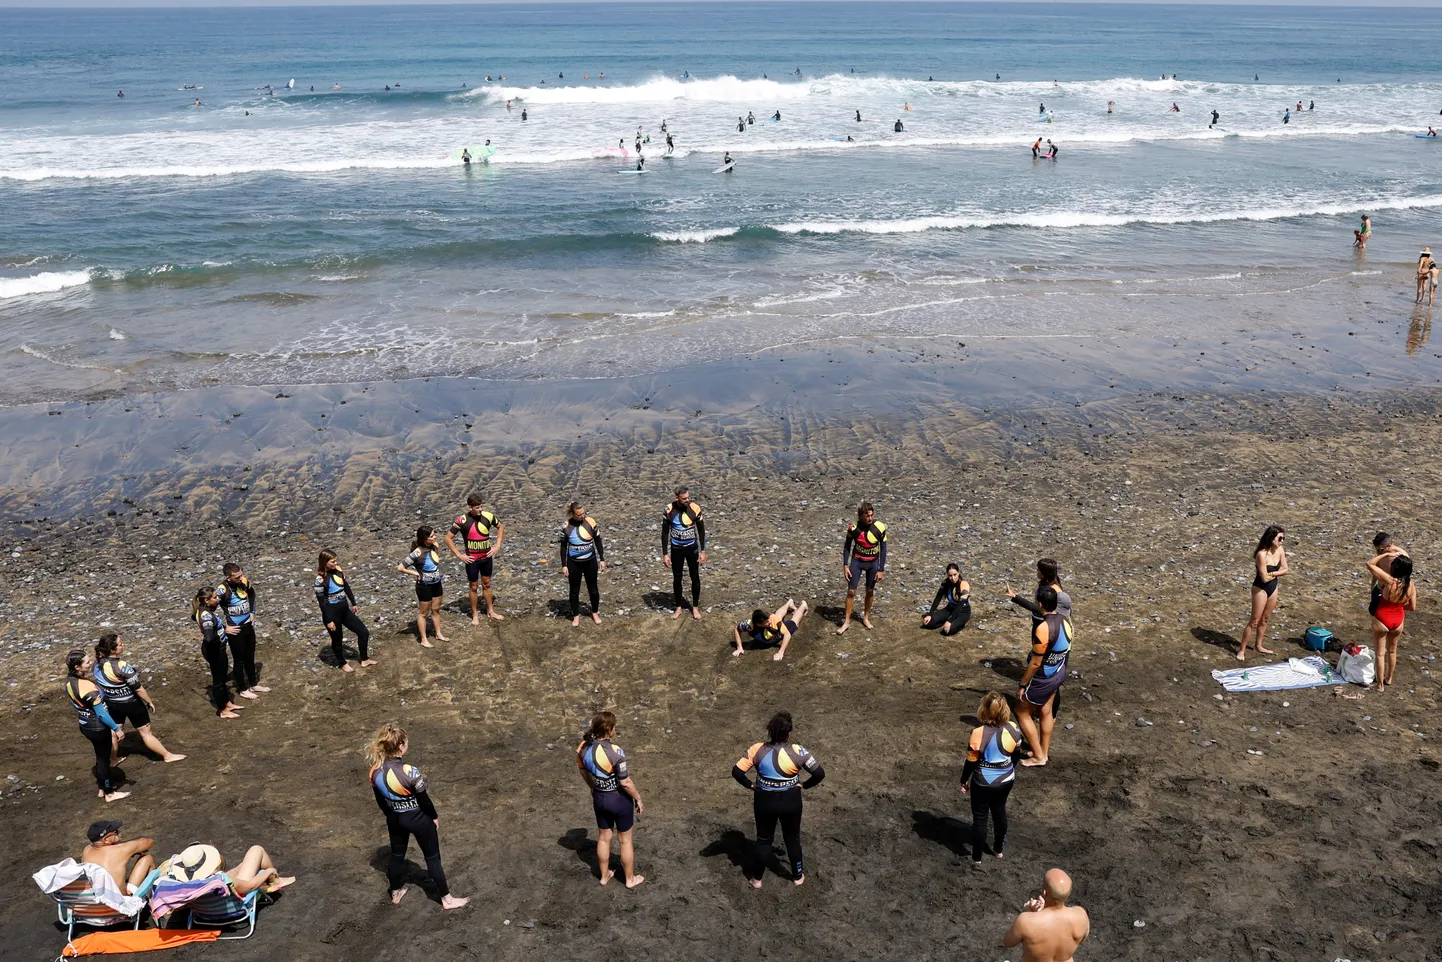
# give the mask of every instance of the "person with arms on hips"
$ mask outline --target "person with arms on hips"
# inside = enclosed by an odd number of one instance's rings
[[[115,755],[120,725],[110,716],[101,688],[90,677],[95,662],[90,654],[80,649],[73,649],[66,655],[67,678],[64,688],[71,705],[76,711],[81,732],[93,746],[95,758],[94,772],[99,796],[108,803],[128,797],[130,793],[118,791],[118,783],[112,773],[112,766],[120,761]]]
[[[594,715],[586,735],[577,750],[577,764],[583,779],[591,790],[594,812],[598,825],[597,858],[600,885],[607,885],[615,873],[610,867],[612,837],[618,835],[625,888],[635,888],[646,880],[634,871],[633,829],[636,817],[644,812],[644,804],[631,776],[625,752],[611,741],[615,734],[616,718],[612,712],[602,711]]]
[[[863,575],[866,581],[863,611],[861,621],[866,629],[871,630],[870,614],[873,606],[875,585],[884,578],[887,558],[887,526],[875,520],[875,511],[871,502],[862,502],[857,508],[857,520],[849,526],[844,537],[842,561],[843,577],[847,585],[847,592],[843,620],[836,634],[843,634],[850,626],[857,591]]]
[[[123,842],[120,837],[122,823],[119,819],[96,821],[90,825],[87,834],[89,843],[83,851],[80,863],[99,865],[106,870],[121,892],[128,895],[136,893],[155,865],[153,856],[149,853],[154,844],[153,838],[143,837]]]
[[[359,618],[354,593],[339,563],[336,553],[327,549],[319,553],[314,589],[324,626],[329,634],[332,653],[340,668],[346,672],[355,671],[345,658],[343,639],[345,629],[350,629],[356,638],[362,668],[377,664],[368,653],[369,630]]]
[[[226,563],[223,567],[223,581],[215,590],[224,615],[224,631],[228,640],[234,664],[234,676],[236,691],[242,697],[254,700],[271,689],[258,684],[258,672],[256,664],[256,650],[257,646],[254,617],[257,607],[256,591],[247,579],[241,566],[235,563]]]
[[[155,710],[154,701],[140,682],[138,671],[121,657],[126,650],[116,633],[109,633],[100,637],[95,646],[95,664],[92,676],[104,693],[106,705],[117,725],[117,751],[119,739],[123,739],[123,724],[128,720],[140,735],[147,749],[159,756],[168,764],[185,759],[187,755],[170,752],[152,732],[151,715]]]
[[[227,652],[223,613],[220,609],[219,600],[214,588],[206,586],[198,590],[192,604],[192,619],[200,630],[202,654],[211,672],[210,697],[218,717],[225,719],[236,719],[241,717],[235,713],[242,707],[232,703],[228,682],[230,666]]]
[[[390,897],[393,904],[399,904],[409,889],[405,882],[407,850],[410,838],[414,836],[425,858],[427,869],[443,909],[457,909],[468,903],[470,899],[451,895],[439,850],[438,814],[428,793],[428,782],[419,769],[401,761],[409,748],[406,731],[393,723],[386,723],[374,734],[365,754],[371,766],[368,777],[377,805],[385,816],[389,840],[389,852],[386,870]]]
[[[766,866],[771,856],[776,827],[781,824],[793,884],[799,886],[805,882],[803,854],[800,832],[802,816],[802,790],[813,788],[823,780],[826,773],[815,757],[803,747],[789,741],[794,727],[790,712],[777,712],[768,723],[767,741],[752,745],[733,767],[732,775],[735,780],[753,793],[753,806],[757,837],[752,865],[746,876],[751,888],[760,889]],[[755,770],[754,785],[747,773]],[[803,773],[808,777],[805,783],[801,781]]]
[[[961,577],[959,566],[951,562],[947,566],[945,576],[935,595],[930,611],[923,618],[920,627],[924,629],[940,629],[940,635],[947,636],[958,633],[968,622],[971,616],[970,594],[971,590],[969,583]]]
[[[1066,905],[1072,891],[1072,881],[1069,875],[1058,867],[1045,872],[1043,889],[1040,895],[1027,902],[1003,939],[1002,946],[1006,948],[1022,947],[1021,962],[1074,962],[1076,953],[1089,934],[1089,916],[1083,908]]]
[[[434,647],[427,638],[429,621],[434,618],[434,633],[437,640],[444,641],[450,640],[441,633],[439,616],[443,601],[443,573],[440,566],[441,558],[434,529],[423,524],[417,530],[411,551],[396,568],[399,572],[411,575],[415,579],[418,604],[417,627],[420,646],[427,648]]]
[[[769,615],[762,609],[755,609],[749,620],[738,623],[733,630],[734,646],[733,657],[738,657],[745,653],[744,642],[748,638],[758,647],[780,646],[773,656],[774,661],[782,661],[788,647],[809,609],[806,602],[798,604],[791,598],[780,609]]]
[[[671,619],[679,619],[686,607],[682,592],[683,567],[689,569],[691,586],[691,600],[690,611],[693,619],[701,620],[699,604],[701,593],[700,566],[706,563],[706,533],[701,505],[691,500],[688,487],[682,486],[675,489],[673,502],[664,510],[661,533],[662,541],[662,564],[672,570],[674,611]]]
[[[1034,631],[1032,650],[1020,683],[1017,695],[1019,707],[1018,721],[1032,752],[1032,757],[1020,762],[1025,766],[1043,766],[1048,763],[1056,712],[1059,707],[1060,690],[1066,679],[1070,647],[1074,639],[1071,621],[1057,612],[1057,592],[1052,587],[1041,587],[1037,593],[1037,600],[1043,611],[1043,618]]]
[[[961,775],[962,793],[970,796],[972,818],[971,848],[973,865],[982,864],[989,817],[994,829],[993,854],[999,859],[1004,858],[1004,846],[1008,828],[1006,804],[1014,783],[1016,763],[1022,744],[1022,734],[1013,720],[1006,699],[1000,692],[991,691],[982,697],[977,713],[980,724],[970,734],[966,759]]]
[[[599,613],[600,599],[597,574],[605,569],[604,546],[597,522],[586,514],[584,507],[580,502],[571,502],[568,507],[566,524],[562,535],[561,558],[563,576],[569,580],[569,607],[573,627],[580,625],[580,582],[585,579],[591,606],[591,618],[597,625],[601,621]]]
[[[1376,655],[1376,691],[1381,694],[1388,685],[1393,685],[1397,658],[1397,646],[1404,629],[1406,613],[1416,609],[1416,589],[1413,579],[1413,560],[1401,552],[1379,554],[1367,562],[1367,570],[1374,581],[1376,602],[1373,608],[1371,625]]]
[[[483,509],[481,495],[472,492],[467,498],[467,512],[454,520],[445,540],[455,557],[466,564],[466,568],[473,625],[479,625],[478,582],[485,601],[487,617],[503,621],[504,616],[495,611],[491,585],[494,559],[500,552],[504,538],[504,526],[493,512]],[[456,535],[461,535],[465,544],[464,553],[456,544]]]
[[[1290,574],[1284,547],[1285,531],[1279,526],[1273,525],[1265,529],[1253,553],[1255,573],[1250,589],[1251,599],[1251,616],[1244,630],[1237,655],[1238,660],[1244,660],[1249,643],[1255,641],[1257,652],[1271,656],[1276,652],[1264,646],[1264,639],[1279,599],[1277,592],[1280,577]]]

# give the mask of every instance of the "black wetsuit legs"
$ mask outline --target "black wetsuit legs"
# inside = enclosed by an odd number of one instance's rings
[[[98,789],[108,794],[114,791],[111,770],[111,761],[113,746],[111,731],[108,727],[96,730],[82,728],[81,733],[91,741],[96,758],[95,775]]]
[[[686,549],[672,548],[670,552],[673,577],[673,592],[674,608],[699,608],[699,601],[701,594],[701,585],[699,567],[699,551],[695,549]],[[692,601],[689,607],[685,602],[682,592],[683,566],[689,566]]]
[[[794,788],[784,792],[755,792],[754,812],[757,837],[751,878],[761,879],[771,854],[777,825],[781,827],[793,879],[799,878],[804,874],[803,855],[800,832],[802,813],[801,789]]]
[[[590,559],[578,561],[570,558],[567,562],[569,585],[569,599],[571,618],[579,617],[580,609],[579,601],[581,580],[584,576],[593,613],[599,613],[600,599],[597,578],[599,567],[599,560],[593,555]]]
[[[929,621],[921,626],[924,630],[941,629],[942,635],[951,635],[960,631],[967,623],[972,615],[969,601],[933,609],[928,613]],[[942,628],[947,622],[951,624],[949,629]]]
[[[231,696],[228,685],[228,676],[230,668],[225,643],[217,639],[217,641],[202,643],[202,653],[210,669],[211,675],[210,695],[212,704],[220,714],[231,701]]]
[[[241,626],[237,634],[227,635],[234,663],[234,678],[237,691],[245,692],[258,682],[255,658],[256,654],[256,637],[253,623],[249,622]]]
[[[327,629],[330,636],[332,652],[340,666],[346,664],[342,642],[344,630],[348,629],[355,635],[361,660],[367,660],[368,653],[369,630],[358,617],[349,605],[333,605],[328,608],[326,618],[328,624],[335,624],[335,630]]]
[[[994,825],[995,838],[993,852],[999,853],[1003,852],[1008,827],[1005,803],[1015,782],[1010,782],[997,786],[984,786],[973,782],[970,791],[972,818],[972,861],[978,862],[982,861],[988,825],[988,814]]]
[[[439,897],[443,898],[450,893],[440,857],[438,834],[433,821],[422,813],[414,813],[415,817],[387,819],[390,848],[387,869],[387,874],[390,891],[397,891],[405,885],[406,855],[410,836],[414,836],[425,858],[427,869]]]

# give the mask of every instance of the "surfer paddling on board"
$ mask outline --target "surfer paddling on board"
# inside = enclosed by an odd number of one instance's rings
[[[898,118],[895,122],[894,127],[894,132],[904,132],[905,129],[901,119]]]
[[[1168,112],[1172,112],[1179,113],[1181,112],[1178,104],[1174,102]]]

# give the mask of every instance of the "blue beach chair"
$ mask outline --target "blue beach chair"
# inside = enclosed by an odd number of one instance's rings
[[[237,897],[228,887],[226,892],[203,896],[189,903],[189,917],[188,928],[210,928],[222,930],[223,934],[218,935],[218,939],[248,939],[255,929],[260,890],[254,890],[243,897]],[[245,926],[244,933],[224,931]]]

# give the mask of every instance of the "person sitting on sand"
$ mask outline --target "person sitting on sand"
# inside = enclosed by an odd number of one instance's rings
[[[856,521],[848,526],[844,539],[842,559],[843,578],[847,585],[847,592],[842,623],[837,630],[837,635],[846,632],[851,622],[856,594],[864,574],[866,583],[862,617],[861,621],[867,630],[873,629],[870,619],[876,584],[884,579],[887,556],[887,525],[875,520],[874,506],[869,502],[862,502],[857,509]]]
[[[1047,765],[1061,688],[1066,680],[1070,648],[1074,639],[1071,620],[1057,612],[1058,594],[1052,587],[1043,587],[1037,591],[1037,601],[1044,617],[1034,630],[1032,649],[1017,692],[1019,712],[1017,719],[1031,749],[1032,757],[1021,762],[1026,767]]]
[[[1072,891],[1072,878],[1060,868],[1054,868],[1045,873],[1043,890],[1040,895],[1027,902],[1003,939],[1002,946],[1006,948],[1022,947],[1021,962],[1073,962],[1076,952],[1089,935],[1089,916],[1083,908],[1066,905]]]
[[[154,857],[148,853],[154,844],[153,838],[143,837],[126,842],[120,841],[121,819],[96,821],[90,825],[87,834],[89,843],[83,851],[80,862],[100,866],[106,870],[122,893],[134,895],[154,867]],[[135,859],[134,865],[130,866],[131,859]]]
[[[952,635],[964,628],[971,616],[970,595],[970,584],[960,576],[959,565],[950,562],[947,566],[945,576],[935,595],[930,611],[923,617],[920,627],[924,629],[938,628],[943,636]]]
[[[1290,574],[1284,548],[1285,533],[1282,527],[1274,525],[1265,529],[1254,551],[1255,576],[1251,584],[1252,613],[1241,639],[1237,659],[1244,660],[1249,641],[1255,641],[1257,652],[1272,655],[1274,651],[1265,647],[1264,642],[1270,619],[1278,603],[1278,577]]]
[[[1368,241],[1373,233],[1369,215],[1365,213],[1361,215],[1361,228],[1354,230],[1354,247],[1365,250]]]
[[[577,765],[584,780],[591,791],[598,832],[596,852],[601,885],[606,885],[616,873],[610,868],[612,836],[618,834],[624,883],[629,890],[645,882],[645,878],[635,873],[633,837],[635,818],[645,810],[642,798],[630,775],[627,758],[623,750],[611,742],[616,730],[616,717],[612,712],[602,711],[594,715],[587,733],[577,750]]]
[[[407,850],[410,838],[414,836],[426,860],[427,869],[443,909],[457,909],[468,903],[469,898],[456,897],[450,893],[439,850],[438,815],[428,793],[428,782],[419,769],[401,761],[409,748],[406,731],[393,723],[385,723],[373,736],[364,755],[371,766],[368,776],[376,802],[386,819],[389,847],[386,872],[392,904],[398,905],[409,889],[405,882]]]
[[[1420,253],[1416,271],[1416,303],[1421,303],[1425,294],[1433,269],[1436,265],[1430,247],[1424,247]]]
[[[734,640],[733,656],[741,656],[744,652],[743,638],[748,638],[758,646],[769,646],[779,643],[779,649],[773,656],[773,661],[781,661],[802,620],[809,609],[805,601],[798,605],[794,600],[789,599],[780,609],[768,616],[762,608],[754,610],[750,619],[737,624],[733,630]]]
[[[276,892],[294,883],[296,876],[282,877],[264,848],[258,845],[251,846],[242,860],[235,868],[225,871],[223,858],[215,847],[207,844],[194,843],[167,862],[166,878],[182,882],[199,881],[218,874],[238,900],[258,889],[268,894]]]

